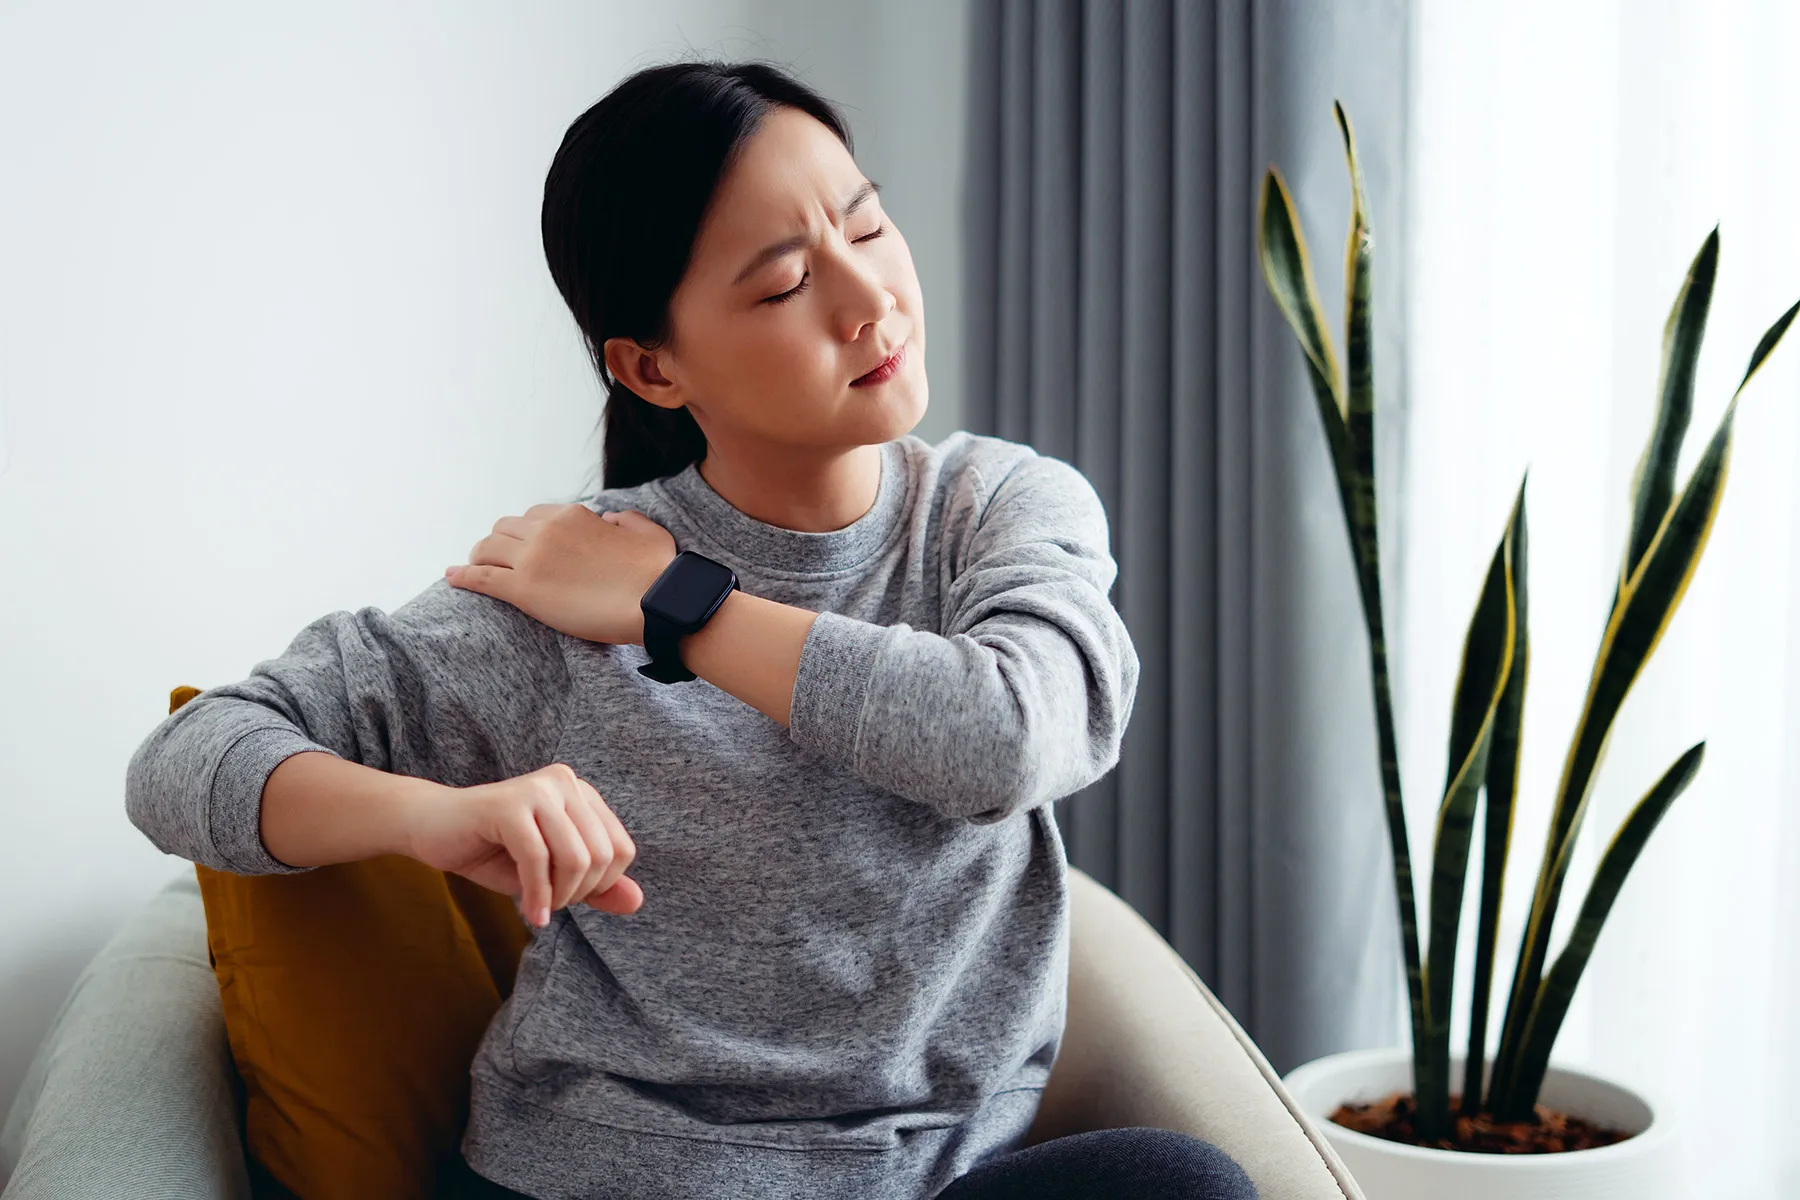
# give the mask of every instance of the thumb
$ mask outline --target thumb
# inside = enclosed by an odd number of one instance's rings
[[[602,893],[592,893],[581,901],[594,909],[621,915],[629,915],[641,908],[645,900],[644,893],[635,880],[628,876],[621,876],[616,883]]]

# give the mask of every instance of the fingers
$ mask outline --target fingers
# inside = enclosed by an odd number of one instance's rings
[[[513,582],[516,578],[516,567],[526,543],[518,539],[499,535],[491,535],[471,548],[468,564],[447,566],[444,578],[454,586],[487,594],[511,603]]]
[[[486,565],[506,567],[516,567],[520,556],[526,544],[522,537],[496,532],[482,539],[473,545],[468,557],[468,562],[473,565]]]
[[[598,888],[602,878],[618,863],[617,848],[609,829],[601,819],[594,804],[588,801],[585,796],[580,796],[568,806],[568,815],[590,850],[590,866],[571,895],[570,903],[587,901]]]
[[[576,888],[588,871],[592,855],[564,805],[547,806],[536,809],[536,821],[550,850],[551,860],[551,894],[549,905],[552,910],[561,909],[577,896]]]
[[[516,864],[521,886],[521,909],[526,921],[540,927],[547,924],[551,894],[549,860],[551,855],[531,809],[520,809],[503,825],[502,832],[505,846]]]
[[[596,793],[592,802],[592,810],[609,835],[614,854],[612,863],[605,869],[593,890],[603,894],[619,883],[635,860],[636,847],[622,823],[617,816]]]
[[[590,870],[575,898],[594,906],[597,899],[618,884],[635,859],[636,847],[623,825],[591,785],[578,779],[578,801],[570,806],[570,813],[589,840],[590,846],[607,847],[605,853],[596,852],[594,869]]]
[[[524,802],[500,822],[499,836],[517,871],[521,915],[533,926],[547,927],[551,913],[579,901],[608,912],[634,913],[643,901],[643,891],[623,874],[635,860],[636,844],[596,791],[565,763],[556,763],[540,772]]]

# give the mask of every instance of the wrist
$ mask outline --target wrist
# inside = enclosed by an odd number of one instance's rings
[[[397,782],[384,809],[383,829],[379,840],[385,847],[384,853],[419,859],[417,839],[427,826],[428,814],[444,805],[450,792],[457,790],[452,786],[417,777],[395,776]]]
[[[661,570],[647,581],[643,581],[638,590],[638,595],[633,607],[633,624],[635,644],[641,647],[645,647],[645,618],[643,599],[661,576]]]
[[[696,648],[709,642],[708,634],[730,623],[729,614],[742,607],[748,595],[739,587],[732,590],[724,599],[707,623],[698,630],[681,636],[677,643],[684,662],[690,670],[694,670],[691,657]]]
[[[644,619],[642,600],[661,577],[677,555],[671,554],[647,573],[647,577],[641,577],[635,588],[630,625],[632,636],[632,644],[640,647],[644,647]]]

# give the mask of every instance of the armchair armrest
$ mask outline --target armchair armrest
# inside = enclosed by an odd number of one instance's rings
[[[1242,1165],[1263,1200],[1365,1200],[1339,1157],[1285,1089],[1260,1050],[1180,956],[1136,910],[1085,872],[1070,866],[1071,915],[1069,1000],[1065,1036],[1025,1145],[1091,1129],[1142,1126],[1180,1130],[1218,1145]]]
[[[161,1200],[249,1200],[251,1193],[242,1140],[241,1083],[232,1064],[215,978],[207,953],[204,911],[191,867],[138,908],[81,972],[32,1062],[0,1132],[0,1178],[10,1169],[4,1200]]]

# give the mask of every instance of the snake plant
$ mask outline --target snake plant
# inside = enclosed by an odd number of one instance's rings
[[[1456,948],[1478,805],[1485,796],[1483,853],[1470,1028],[1459,1112],[1499,1120],[1531,1120],[1553,1045],[1607,915],[1655,826],[1700,768],[1704,742],[1687,749],[1632,809],[1603,853],[1571,934],[1548,970],[1550,935],[1598,767],[1615,717],[1682,599],[1707,543],[1725,485],[1737,398],[1793,321],[1800,303],[1790,308],[1762,335],[1737,391],[1683,488],[1675,490],[1676,464],[1692,410],[1695,370],[1718,262],[1718,229],[1712,230],[1694,259],[1665,326],[1656,419],[1632,483],[1630,528],[1609,615],[1559,784],[1491,1072],[1484,1072],[1502,880],[1512,833],[1528,657],[1525,481],[1494,553],[1467,631],[1452,711],[1447,776],[1437,814],[1429,884],[1430,941],[1421,955],[1390,689],[1377,531],[1374,395],[1371,361],[1371,236],[1351,124],[1341,104],[1334,106],[1350,173],[1352,205],[1345,269],[1345,373],[1325,324],[1295,208],[1277,168],[1264,176],[1258,207],[1258,257],[1268,288],[1299,341],[1330,454],[1349,537],[1368,636],[1383,798],[1388,827],[1410,1008],[1417,1132],[1423,1142],[1451,1136],[1450,1016]]]

